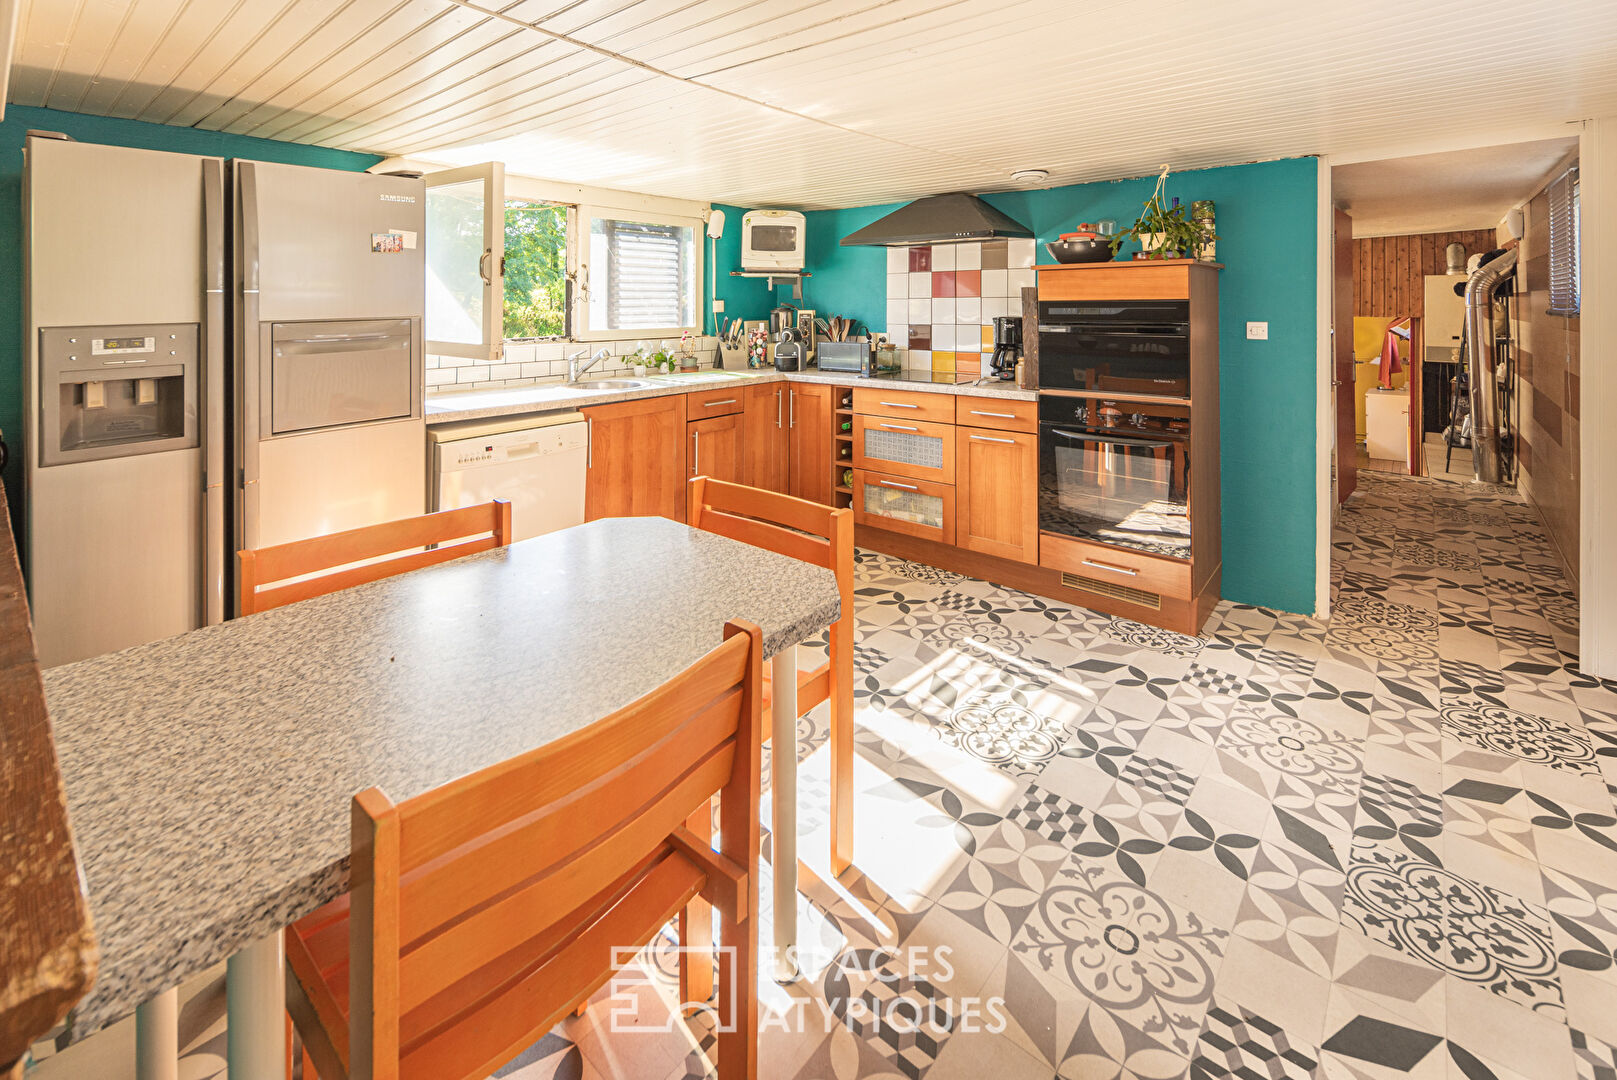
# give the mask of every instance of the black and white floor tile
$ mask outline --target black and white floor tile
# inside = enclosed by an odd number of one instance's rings
[[[1333,534],[1333,617],[1327,620],[1223,602],[1196,638],[1098,614],[865,550],[857,558],[856,868],[836,880],[825,873],[824,715],[801,725],[803,854],[804,978],[763,988],[762,1075],[789,1080],[854,1077],[1151,1078],[1617,1080],[1617,687],[1576,670],[1577,604],[1529,507],[1509,490],[1363,472]],[[674,1080],[707,1074],[711,1026],[662,1023],[674,1005],[669,968],[652,949],[639,1031],[608,1032],[606,993],[502,1071],[515,1080],[610,1076]]]

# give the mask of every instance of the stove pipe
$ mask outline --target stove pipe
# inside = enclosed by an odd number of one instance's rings
[[[1480,266],[1470,275],[1465,292],[1467,356],[1473,430],[1472,442],[1475,480],[1496,485],[1501,481],[1499,414],[1500,397],[1496,372],[1492,310],[1493,295],[1501,280],[1517,263],[1517,249],[1511,249]]]

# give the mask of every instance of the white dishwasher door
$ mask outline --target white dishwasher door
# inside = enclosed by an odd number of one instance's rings
[[[584,522],[588,429],[581,413],[569,413],[555,416],[477,425],[465,424],[429,431],[434,442],[435,510],[453,509],[503,499],[511,502],[513,540],[521,540]]]

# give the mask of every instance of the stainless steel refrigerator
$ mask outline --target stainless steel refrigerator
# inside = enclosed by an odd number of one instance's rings
[[[147,151],[30,136],[25,148],[25,466],[28,575],[40,659],[47,667],[219,622],[232,612],[234,552],[420,513],[426,505],[425,435],[422,421],[423,189],[420,180]]]

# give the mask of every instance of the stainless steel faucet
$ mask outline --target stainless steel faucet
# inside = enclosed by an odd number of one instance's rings
[[[584,364],[579,365],[578,360],[588,353],[588,349],[582,349],[568,357],[568,382],[577,382],[583,374],[602,360],[611,355],[610,348],[603,346]]]

